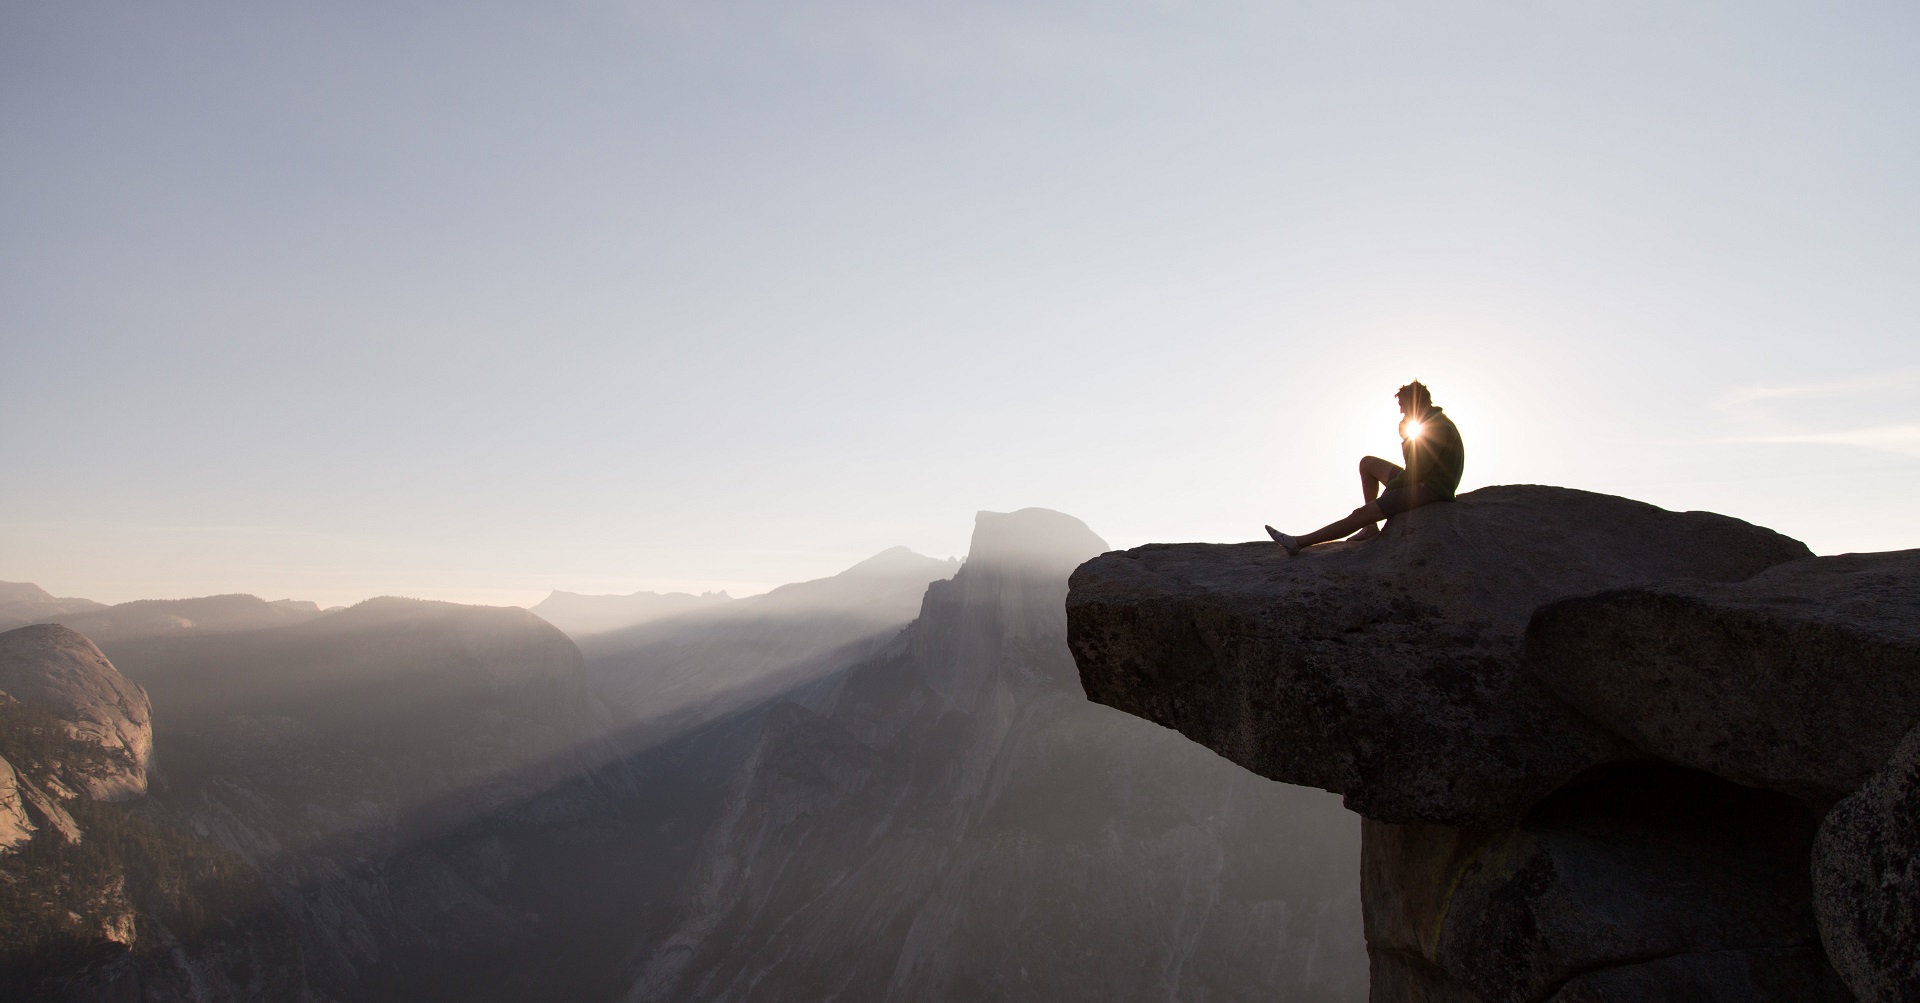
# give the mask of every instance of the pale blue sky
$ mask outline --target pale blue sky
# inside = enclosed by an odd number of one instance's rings
[[[1113,543],[1259,539],[1264,521],[1301,533],[1352,507],[1358,454],[1394,455],[1393,388],[1418,375],[1464,429],[1468,483],[1551,482],[1725,512],[1796,534],[1822,552],[1920,547],[1920,9],[1906,3],[978,3],[110,4],[35,1],[0,5],[0,576],[106,601],[235,591],[343,602],[383,593],[529,603],[549,590],[756,589],[830,573],[896,543],[939,556],[964,552],[974,510],[1044,505],[1077,515]]]

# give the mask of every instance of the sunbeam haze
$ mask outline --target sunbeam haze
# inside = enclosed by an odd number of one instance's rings
[[[1899,501],[1920,488],[1909,428],[1870,417],[1877,394],[1835,398],[1830,426],[1754,431],[1724,404],[1749,388],[1853,381],[1916,368],[1916,265],[1915,14],[1904,6],[1153,3],[923,6],[831,1],[796,5],[643,3],[301,6],[18,4],[3,13],[0,191],[7,490],[0,502],[0,544],[12,576],[107,600],[236,589],[341,602],[381,593],[529,602],[549,588],[753,590],[827,573],[888,545],[954,555],[967,512],[1040,503],[1085,515],[1120,542],[1240,538],[1347,497],[1347,455],[1393,449],[1392,388],[1417,376],[1475,433],[1470,484],[1549,481],[1729,512],[1798,534],[1823,551],[1915,544]]]

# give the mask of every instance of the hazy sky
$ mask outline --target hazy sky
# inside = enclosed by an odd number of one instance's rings
[[[1301,533],[1353,507],[1359,454],[1396,455],[1394,388],[1417,375],[1460,424],[1470,453],[1464,485],[1557,483],[1736,515],[1805,539],[1819,552],[1920,547],[1920,8],[1910,3],[653,2],[208,4],[10,0],[0,13],[0,577],[105,601],[237,591],[342,603],[381,593],[528,603],[550,590],[757,589],[828,574],[896,543],[939,557],[964,552],[974,510],[1046,506],[1076,515],[1111,542],[1260,539],[1263,521]]]

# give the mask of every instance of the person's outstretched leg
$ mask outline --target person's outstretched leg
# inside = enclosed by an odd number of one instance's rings
[[[1369,501],[1345,518],[1304,536],[1294,537],[1280,533],[1270,526],[1265,527],[1272,538],[1284,548],[1291,557],[1304,548],[1344,538],[1362,528],[1376,523],[1386,517],[1375,501]]]
[[[1351,534],[1356,541],[1368,539],[1378,535],[1377,523],[1386,517],[1376,503],[1384,485],[1403,472],[1401,467],[1379,457],[1367,456],[1360,461],[1359,466],[1364,504],[1343,519],[1305,536],[1293,537],[1279,532],[1271,526],[1264,527],[1271,537],[1292,556],[1305,547],[1346,538]]]

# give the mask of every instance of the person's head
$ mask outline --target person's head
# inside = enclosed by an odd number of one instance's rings
[[[1430,393],[1427,387],[1416,379],[1399,389],[1396,395],[1402,414],[1417,415],[1425,413],[1432,406]]]

